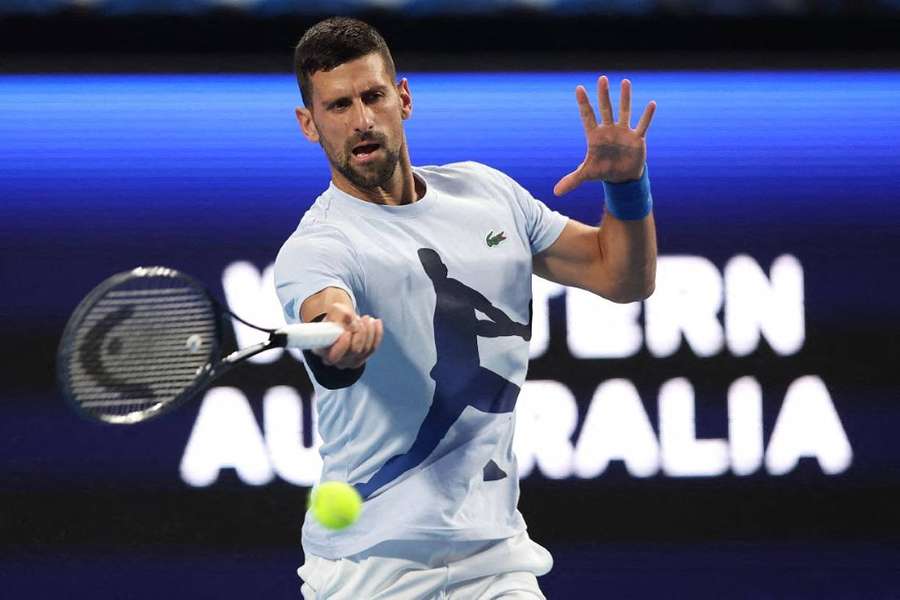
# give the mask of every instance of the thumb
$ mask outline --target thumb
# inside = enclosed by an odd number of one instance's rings
[[[579,168],[560,179],[554,187],[553,192],[555,196],[561,196],[577,188],[582,182],[580,173],[582,168],[579,165]]]

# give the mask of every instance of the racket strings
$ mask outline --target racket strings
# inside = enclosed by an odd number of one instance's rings
[[[216,309],[206,294],[192,285],[169,276],[146,276],[130,279],[108,291],[91,306],[74,336],[67,372],[71,396],[82,408],[107,421],[122,422],[143,418],[145,413],[155,411],[174,401],[192,386],[217,349]]]

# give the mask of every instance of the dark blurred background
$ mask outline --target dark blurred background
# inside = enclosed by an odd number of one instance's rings
[[[82,297],[103,278],[141,264],[165,264],[196,275],[245,319],[276,325],[281,314],[270,285],[273,256],[329,179],[320,149],[303,141],[292,117],[299,98],[291,69],[292,47],[309,25],[330,14],[356,15],[380,28],[413,91],[416,109],[407,129],[414,165],[474,159],[502,169],[560,212],[594,224],[602,214],[602,192],[588,186],[557,200],[551,186],[581,160],[584,145],[572,90],[609,73],[615,93],[623,76],[634,82],[634,114],[653,98],[659,106],[647,141],[661,256],[657,291],[649,301],[620,307],[537,281],[530,381],[519,403],[516,447],[522,477],[520,506],[533,537],[553,551],[557,565],[541,582],[549,598],[900,598],[900,473],[898,344],[900,241],[900,1],[775,1],[352,1],[0,1],[0,312],[2,388],[0,395],[0,577],[3,598],[219,598],[299,598],[300,533],[308,487],[317,475],[311,386],[297,358],[279,352],[232,373],[204,397],[159,420],[129,428],[102,427],[77,418],[55,390],[55,351],[66,320]],[[251,334],[237,327],[233,335],[246,344]]]

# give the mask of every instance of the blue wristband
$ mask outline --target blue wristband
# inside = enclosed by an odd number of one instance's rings
[[[645,163],[641,179],[620,183],[612,183],[603,181],[606,207],[609,213],[621,220],[641,220],[649,214],[652,208],[652,200],[647,166]]]

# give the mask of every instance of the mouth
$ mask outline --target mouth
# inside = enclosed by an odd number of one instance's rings
[[[371,159],[375,152],[382,148],[378,143],[368,142],[357,145],[352,149],[352,153],[357,162],[366,162]]]

